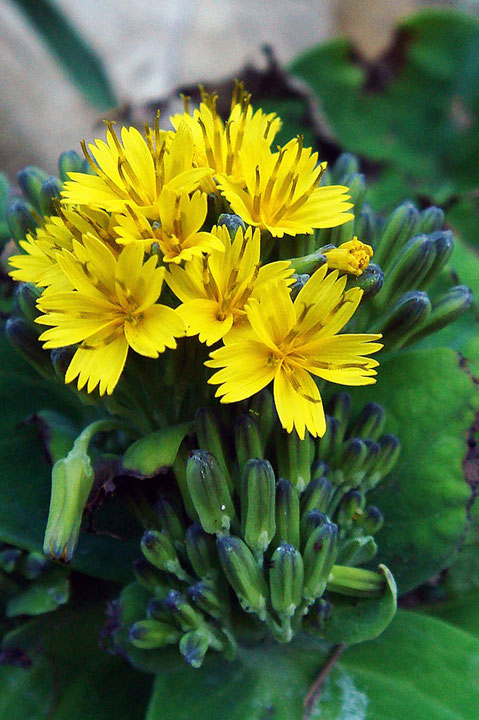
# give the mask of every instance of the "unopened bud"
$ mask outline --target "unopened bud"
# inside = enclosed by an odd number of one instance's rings
[[[275,533],[275,477],[271,464],[266,460],[250,459],[244,467],[241,483],[241,515],[242,533],[246,542],[253,551],[260,553],[265,552]]]
[[[329,519],[327,515],[321,512],[317,509],[313,509],[301,516],[301,531],[302,547],[305,547],[312,533],[318,528],[323,526],[327,523],[329,523]]]
[[[348,276],[347,289],[357,287],[364,291],[361,299],[362,304],[370,300],[377,295],[382,288],[384,283],[384,274],[381,268],[375,263],[370,263],[364,271],[359,277],[353,276],[352,275]]]
[[[391,350],[401,347],[407,340],[414,330],[421,327],[429,316],[431,312],[431,304],[428,296],[425,292],[415,291],[411,291],[406,293],[394,303],[390,309],[385,313],[373,327],[368,330],[371,332],[381,332],[383,336],[386,349]]]
[[[353,239],[340,245],[336,248],[325,252],[327,263],[330,270],[337,269],[341,272],[359,276],[366,270],[373,255],[372,247],[361,242],[355,237]]]
[[[28,363],[34,367],[43,377],[50,380],[53,375],[48,353],[43,350],[41,344],[38,340],[38,336],[35,331],[27,321],[22,318],[10,317],[7,321],[5,327],[5,333],[9,341]]]
[[[25,239],[26,235],[37,227],[38,224],[32,214],[31,209],[23,200],[13,200],[9,205],[7,211],[7,221],[10,231],[12,237],[18,242]]]
[[[158,569],[141,557],[133,562],[133,570],[136,579],[141,586],[156,596],[161,598],[166,596],[170,589],[165,583],[165,579]]]
[[[130,629],[129,634],[129,641],[136,647],[143,649],[152,649],[162,647],[171,644],[175,644],[180,640],[181,634],[179,630],[171,625],[153,620],[143,620],[133,624]]]
[[[219,215],[217,223],[218,226],[225,226],[228,230],[231,238],[233,241],[239,228],[243,228],[242,229],[244,233],[247,229],[243,220],[239,215],[223,213]]]
[[[170,611],[185,632],[192,629],[196,630],[205,626],[205,619],[201,612],[192,607],[187,598],[183,593],[175,590],[170,590],[164,601],[166,609]]]
[[[206,634],[198,631],[190,631],[182,636],[179,645],[180,652],[188,664],[195,668],[199,668],[201,666],[209,646],[209,643]]]
[[[311,534],[308,540],[303,554],[304,564],[304,586],[303,595],[308,602],[311,602],[322,595],[326,586],[329,576],[337,555],[337,539],[338,529],[336,525],[332,523],[327,522],[316,528]]]
[[[389,269],[403,246],[414,234],[419,220],[419,213],[412,203],[406,201],[396,209],[391,215],[384,227],[380,238],[375,249],[375,262],[384,269]]]
[[[326,513],[332,496],[332,488],[331,484],[327,478],[323,476],[321,477],[317,477],[312,480],[301,497],[301,513],[304,515],[314,509],[316,509],[323,513]]]
[[[373,538],[369,535],[352,538],[343,543],[339,549],[336,561],[339,565],[355,566],[370,562],[375,556],[377,552],[377,546]]]
[[[436,255],[436,247],[430,236],[418,235],[410,239],[399,253],[395,263],[388,271],[379,300],[380,306],[384,307],[407,291],[420,287],[422,280],[426,278],[434,263]]]
[[[169,537],[176,549],[183,547],[185,532],[177,510],[171,501],[165,497],[160,497],[156,507],[161,527],[164,533]]]
[[[205,532],[200,524],[194,524],[187,529],[185,537],[185,541],[188,558],[197,576],[202,578],[212,573],[215,573],[219,566],[215,542],[211,535]]]
[[[444,213],[442,209],[434,206],[431,206],[420,213],[420,216],[416,231],[418,233],[430,234],[441,229],[444,223]]]
[[[318,457],[321,461],[326,459],[330,461],[337,449],[341,445],[342,439],[342,435],[340,432],[340,422],[335,418],[330,415],[325,415],[326,425],[326,431],[323,437],[317,441],[317,447]]]
[[[332,182],[339,184],[344,184],[344,178],[358,172],[359,168],[359,163],[357,158],[353,155],[349,153],[342,153],[335,162],[332,168]]]
[[[360,241],[369,245],[374,248],[376,244],[376,216],[370,205],[365,203],[362,208],[359,214],[355,213],[355,218],[354,233]]]
[[[270,582],[271,602],[273,609],[281,615],[293,616],[296,609],[301,604],[304,575],[303,560],[299,551],[289,544],[283,543],[275,550],[271,558],[271,566],[269,578]]]
[[[351,409],[351,396],[346,392],[339,392],[334,395],[328,404],[327,410],[329,415],[335,418],[339,422],[338,430],[338,434],[343,437],[346,430]]]
[[[56,213],[55,201],[59,201],[61,189],[61,184],[57,178],[52,176],[46,179],[42,184],[39,198],[40,204],[40,211],[43,216],[50,216]]]
[[[262,621],[266,618],[266,603],[268,591],[264,577],[258,566],[250,549],[240,538],[228,536],[219,536],[217,540],[217,547],[221,565],[225,575],[236,594],[242,607],[245,612],[255,612]]]
[[[365,532],[369,535],[373,535],[377,533],[382,527],[384,522],[384,518],[380,510],[375,506],[368,506],[364,512],[361,519],[361,524]]]
[[[69,177],[68,173],[73,172],[81,172],[82,164],[83,160],[76,151],[72,150],[61,153],[58,162],[59,176],[62,183],[68,181]]]
[[[229,530],[231,522],[235,514],[234,507],[232,502],[227,480],[216,458],[210,453],[202,451],[194,451],[188,459],[186,473],[189,492],[203,528],[207,532],[213,534]]]
[[[215,586],[211,580],[206,579],[198,582],[189,587],[187,591],[187,594],[190,600],[199,608],[213,617],[219,619],[224,615],[225,609],[221,603],[216,592]]]
[[[328,583],[328,590],[341,594],[356,597],[364,597],[373,596],[381,593],[385,585],[384,575],[379,572],[353,567],[348,567],[340,565],[334,565],[331,571]]]
[[[381,472],[383,476],[387,475],[392,469],[396,463],[399,457],[401,449],[400,443],[397,437],[391,434],[387,434],[379,439],[378,441],[380,449],[376,465]]]
[[[17,173],[17,182],[25,198],[37,211],[41,211],[41,190],[43,182],[48,179],[48,174],[40,168],[32,166],[25,167]]]
[[[408,338],[408,343],[413,343],[431,334],[452,323],[469,309],[473,301],[473,295],[470,289],[464,285],[460,285],[452,288],[434,300],[431,312],[428,317],[424,320],[420,328]]]
[[[238,417],[235,424],[235,441],[236,453],[240,469],[252,458],[263,458],[263,446],[259,432],[259,428],[255,419],[248,415],[243,414]]]
[[[41,294],[41,290],[29,283],[22,283],[16,283],[15,296],[19,306],[25,318],[29,323],[33,323],[40,313],[36,306],[36,303]]]
[[[288,543],[299,549],[300,529],[300,523],[299,500],[298,494],[292,483],[285,479],[280,479],[276,484],[276,500],[275,504],[276,524],[276,544],[278,545],[282,542]]]
[[[227,454],[222,437],[222,431],[216,413],[209,408],[204,407],[197,410],[195,421],[196,432],[200,449],[213,454],[217,460],[224,474],[229,486],[230,492],[232,491],[232,483],[229,475]]]
[[[171,619],[171,615],[166,608],[164,600],[168,594],[169,590],[160,596],[162,597],[154,597],[149,600],[146,610],[146,614],[148,619],[155,620],[162,622],[169,622]]]
[[[186,574],[180,565],[176,551],[170,539],[166,534],[153,530],[147,530],[143,535],[141,541],[141,549],[146,559],[153,565],[160,570],[174,574],[181,579],[185,578]]]
[[[260,436],[263,442],[263,446],[266,445],[270,438],[275,424],[276,414],[272,392],[268,389],[263,389],[262,391],[254,395],[250,402],[249,413],[257,422]]]
[[[355,490],[346,493],[340,503],[338,510],[338,523],[341,527],[350,525],[351,521],[358,520],[362,513],[365,503],[364,496],[359,492]]]
[[[376,402],[369,402],[363,409],[357,419],[351,431],[351,436],[373,440],[377,439],[383,430],[386,420],[386,414],[384,408]]]

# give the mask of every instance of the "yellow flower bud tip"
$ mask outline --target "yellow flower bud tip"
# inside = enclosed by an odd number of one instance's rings
[[[352,240],[342,244],[337,248],[324,252],[329,269],[336,269],[342,272],[355,275],[359,277],[368,266],[373,254],[373,250],[371,246],[363,243],[355,237]]]

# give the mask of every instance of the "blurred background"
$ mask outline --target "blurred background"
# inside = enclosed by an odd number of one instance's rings
[[[97,125],[101,118],[124,106],[137,107],[166,96],[179,85],[218,80],[236,74],[247,63],[260,67],[266,62],[260,46],[270,43],[280,62],[286,64],[299,53],[331,37],[342,36],[350,38],[361,55],[370,63],[386,51],[396,21],[417,9],[437,6],[458,8],[479,16],[479,0],[459,0],[455,2],[428,2],[416,0],[248,0],[138,0],[134,3],[123,0],[2,0],[0,7],[0,119],[2,130],[0,141],[1,167],[13,178],[16,171],[26,164],[37,164],[54,173],[59,152],[71,148],[78,149],[80,138],[101,134]],[[98,69],[97,82],[81,88],[81,76],[89,62]]]

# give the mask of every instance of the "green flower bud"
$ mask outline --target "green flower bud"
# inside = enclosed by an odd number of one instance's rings
[[[368,454],[368,448],[365,442],[359,438],[352,438],[348,440],[343,449],[341,468],[350,481],[358,483],[361,479],[358,479],[358,474],[362,469]]]
[[[353,426],[351,432],[351,436],[374,440],[378,438],[383,430],[386,420],[386,414],[384,408],[376,402],[370,402],[364,407]]]
[[[184,594],[175,590],[170,590],[164,601],[166,609],[172,613],[176,620],[180,625],[183,631],[194,630],[201,628],[205,625],[205,620],[203,614],[191,606]]]
[[[214,584],[211,580],[205,579],[194,584],[188,588],[187,593],[189,599],[199,608],[216,619],[220,619],[225,613],[225,608],[218,597]]]
[[[379,320],[373,327],[369,328],[368,332],[382,332],[386,349],[390,350],[397,349],[405,343],[413,331],[423,326],[431,311],[431,303],[426,293],[418,291],[411,291],[406,293],[394,303],[391,307]]]
[[[301,520],[301,530],[302,548],[304,549],[311,535],[318,528],[330,522],[328,516],[317,509],[313,509],[302,515]]]
[[[219,215],[217,222],[217,226],[224,226],[228,229],[229,235],[233,241],[239,228],[241,227],[244,233],[246,230],[246,226],[243,220],[239,215],[223,213]]]
[[[441,229],[444,223],[444,214],[443,210],[435,206],[431,206],[420,213],[420,216],[416,231],[418,233],[430,234]]]
[[[157,503],[156,507],[161,527],[164,533],[169,537],[176,549],[180,550],[183,548],[185,536],[185,530],[178,514],[177,510],[171,501],[165,497],[160,497]]]
[[[399,439],[391,434],[387,434],[379,439],[380,450],[376,465],[377,469],[380,470],[383,476],[387,475],[392,469],[396,463],[399,457],[401,449]]]
[[[152,649],[162,647],[171,644],[175,644],[181,639],[181,634],[179,630],[171,625],[153,620],[143,620],[135,623],[131,626],[129,633],[129,640],[135,647],[143,649]]]
[[[211,409],[203,407],[198,409],[195,420],[196,433],[198,438],[199,448],[213,454],[217,460],[222,470],[227,481],[230,492],[232,492],[233,487],[228,468],[228,455],[222,439],[222,434],[219,422],[217,416]]]
[[[327,414],[325,415],[326,422],[326,431],[323,437],[317,441],[317,449],[318,459],[322,460],[326,458],[329,460],[333,458],[336,451],[341,445],[342,437],[340,434],[340,424],[337,419]]]
[[[362,243],[375,247],[376,243],[376,229],[377,225],[376,220],[376,215],[369,204],[364,204],[359,215],[355,212],[355,218],[354,233]]]
[[[306,489],[301,498],[301,511],[302,515],[305,515],[313,509],[318,509],[321,513],[326,513],[332,496],[332,488],[331,484],[327,478],[323,476],[313,479]]]
[[[216,572],[219,567],[218,558],[214,539],[207,533],[203,529],[199,524],[194,524],[188,528],[186,532],[185,541],[188,558],[197,576],[202,578]]]
[[[285,477],[291,482],[299,494],[307,487],[311,479],[311,465],[314,458],[314,443],[310,443],[310,436],[308,432],[302,441],[296,433],[287,433],[280,431],[277,435],[277,455],[278,473],[281,477]]]
[[[340,527],[348,527],[352,521],[357,521],[362,516],[362,512],[365,505],[365,497],[359,492],[354,490],[346,493],[340,503],[338,510],[338,523]]]
[[[353,155],[349,153],[342,153],[335,162],[332,169],[331,178],[332,183],[337,184],[344,184],[344,178],[358,172],[359,168],[359,163],[357,158]]]
[[[188,460],[186,473],[189,492],[203,528],[207,532],[212,534],[228,531],[235,513],[227,481],[216,458],[210,453],[202,451],[194,451]]]
[[[75,346],[67,346],[53,349],[50,353],[50,359],[57,377],[63,382],[64,382],[65,375],[72,358],[75,352]]]
[[[31,325],[40,314],[36,306],[36,302],[40,296],[42,291],[29,283],[17,283],[15,290],[15,297],[19,307],[25,318]]]
[[[384,575],[379,572],[367,570],[361,568],[347,567],[339,565],[334,565],[330,572],[330,577],[328,581],[328,590],[337,593],[354,597],[364,597],[373,596],[381,593],[385,585]]]
[[[152,620],[156,620],[162,622],[169,622],[171,619],[171,614],[166,608],[164,601],[169,591],[169,588],[160,599],[160,597],[154,597],[149,600],[146,610],[146,614],[148,619]]]
[[[384,308],[401,295],[411,289],[420,287],[421,283],[433,267],[436,256],[436,246],[430,237],[425,235],[418,235],[410,239],[399,253],[396,261],[387,273],[379,301],[380,306]]]
[[[360,213],[363,205],[366,191],[366,184],[364,175],[356,171],[347,174],[342,182],[344,184],[349,188],[349,192],[351,199],[351,201],[354,205],[353,211],[356,215]],[[350,237],[346,237],[347,240],[352,238],[353,222],[351,221]],[[336,230],[340,228],[332,228]],[[347,226],[350,223],[346,223]]]
[[[353,566],[360,565],[371,561],[375,556],[377,552],[377,546],[373,538],[368,535],[349,539],[340,546],[336,560],[338,564]]]
[[[337,537],[338,529],[336,525],[332,523],[327,522],[322,525],[317,527],[311,534],[308,540],[303,554],[304,564],[304,583],[303,596],[309,603],[322,595],[335,561],[337,553]]]
[[[299,549],[300,531],[299,497],[292,483],[285,479],[280,479],[276,484],[276,499],[275,503],[276,529],[275,541],[278,546],[282,542],[290,544]]]
[[[271,603],[274,610],[281,615],[293,616],[296,609],[300,604],[302,599],[302,594],[304,574],[303,561],[301,554],[290,544],[282,543],[275,551],[272,556],[269,578],[270,582]]]
[[[263,458],[263,446],[259,432],[259,428],[255,419],[248,415],[240,415],[235,422],[235,441],[236,453],[239,467],[243,468],[250,458]]]
[[[17,182],[25,198],[37,211],[41,210],[40,203],[41,205],[41,188],[44,181],[48,179],[48,174],[40,168],[32,166],[25,167],[17,173]]]
[[[376,263],[384,269],[388,269],[395,260],[402,247],[415,233],[419,219],[419,213],[412,203],[406,201],[396,209],[391,215],[384,227],[380,238],[375,249],[374,258]]]
[[[25,319],[14,317],[10,317],[5,326],[5,333],[9,341],[28,363],[34,367],[40,375],[50,381],[53,374],[50,359],[48,353],[43,350],[37,334],[30,324]]]
[[[219,536],[217,540],[217,548],[220,561],[223,571],[231,586],[235,592],[244,611],[256,613],[262,621],[266,619],[266,603],[268,591],[264,577],[257,564],[253,555],[248,547],[240,538],[228,536]]]
[[[361,520],[361,524],[365,532],[369,535],[373,535],[377,533],[382,527],[384,522],[384,518],[380,510],[375,506],[368,506],[362,516]]]
[[[471,307],[473,300],[473,295],[470,289],[464,285],[460,285],[452,288],[434,300],[431,312],[421,325],[408,339],[408,344],[413,343],[437,331],[453,322]]]
[[[275,477],[271,464],[266,460],[250,459],[244,467],[241,483],[241,517],[242,533],[246,542],[253,551],[259,553],[264,553],[275,534]]]
[[[68,174],[71,172],[82,172],[82,163],[83,161],[76,151],[72,150],[61,153],[58,162],[59,176],[62,183],[63,183],[70,179]]]
[[[24,239],[27,234],[35,229],[38,224],[33,215],[30,206],[22,200],[13,200],[9,205],[7,211],[7,221],[10,231],[12,237],[18,242]]]
[[[133,566],[134,575],[139,584],[154,595],[161,598],[166,596],[170,589],[166,582],[165,578],[158,570],[158,569],[142,558],[140,558],[134,561]]]
[[[427,289],[431,284],[435,280],[450,258],[454,248],[454,237],[452,231],[444,231],[433,232],[429,237],[433,245],[435,252],[434,260],[430,268],[416,284],[417,289]]]
[[[267,389],[263,389],[262,391],[254,395],[251,400],[249,409],[249,413],[257,422],[259,430],[259,434],[265,447],[269,440],[272,434],[276,420],[276,414],[272,392]]]
[[[40,204],[40,211],[43,216],[50,216],[56,214],[55,200],[57,203],[60,197],[61,185],[58,179],[52,176],[46,179],[42,184],[39,198]]]
[[[153,565],[160,570],[174,574],[180,579],[186,579],[186,574],[180,565],[176,551],[170,539],[166,534],[153,530],[147,530],[143,535],[141,541],[141,549],[146,559]]]
[[[364,292],[361,300],[362,304],[370,300],[377,295],[382,288],[384,283],[384,274],[381,268],[375,263],[371,262],[360,276],[348,275],[347,284],[347,289],[358,287]]]
[[[333,417],[338,421],[338,437],[343,438],[347,428],[351,409],[351,396],[346,392],[339,392],[334,395],[328,404],[328,414]]]
[[[179,645],[180,652],[188,663],[194,668],[198,668],[201,666],[209,646],[208,638],[204,633],[196,631],[190,631],[182,636]]]

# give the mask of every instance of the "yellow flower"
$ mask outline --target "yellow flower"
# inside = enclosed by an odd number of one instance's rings
[[[351,240],[342,244],[337,248],[325,251],[324,255],[326,256],[327,264],[330,269],[337,269],[342,272],[360,276],[369,265],[370,259],[373,255],[373,250],[371,246],[363,243],[355,237]]]
[[[125,212],[125,205],[129,205],[149,218],[158,219],[157,200],[164,185],[182,194],[195,190],[206,176],[211,175],[211,169],[193,167],[193,139],[186,124],[181,124],[176,133],[159,130],[157,122],[153,131],[148,126],[146,140],[134,127],[121,129],[121,142],[110,123],[105,142],[99,140],[88,146],[93,158],[83,142],[83,150],[95,174],[69,173],[71,181],[65,183],[62,197],[64,202],[98,208],[113,212]]]
[[[177,310],[187,324],[187,335],[199,335],[200,341],[210,345],[216,342],[227,334],[235,324],[246,318],[245,304],[252,297],[257,297],[271,280],[286,279],[293,274],[294,270],[288,261],[279,261],[260,267],[260,231],[248,227],[245,233],[239,228],[233,241],[226,227],[220,226],[212,229],[212,234],[221,241],[222,251],[214,250],[206,260],[196,258],[184,268],[172,267],[166,277],[166,282],[183,303]]]
[[[70,382],[78,378],[78,388],[82,389],[86,384],[89,393],[99,385],[99,394],[112,394],[125,364],[129,347],[139,354],[155,358],[167,348],[176,348],[175,338],[184,334],[184,323],[173,309],[157,303],[162,287],[165,269],[156,267],[157,257],[151,257],[143,264],[143,248],[137,244],[126,245],[118,257],[103,243],[92,235],[83,235],[83,244],[73,241],[73,252],[63,251],[58,258],[58,263],[71,284],[72,290],[41,295],[37,305],[43,314],[35,321],[51,327],[39,336],[45,348],[53,348],[80,343],[67,370],[65,381]]]
[[[201,231],[207,215],[207,198],[205,194],[198,191],[191,196],[177,194],[166,186],[162,191],[158,200],[159,222],[151,223],[142,216],[129,209],[129,216],[116,216],[119,224],[115,229],[118,233],[118,243],[125,244],[137,241],[141,242],[148,251],[153,242],[157,242],[162,253],[164,262],[180,263],[182,261],[190,261],[193,257],[208,253],[215,249],[222,251],[224,247],[218,237],[211,233]]]
[[[217,179],[219,188],[230,204],[233,212],[241,216],[246,223],[267,230],[276,238],[284,235],[311,234],[315,228],[329,228],[341,225],[355,217],[348,211],[354,206],[349,201],[348,188],[343,186],[317,186],[327,163],[317,164],[318,153],[312,153],[311,148],[304,149],[300,137],[289,142],[277,152],[272,152],[264,140],[253,145],[244,143],[239,155],[244,174],[246,188],[222,174]]]
[[[355,313],[363,292],[356,287],[345,292],[346,276],[338,277],[337,270],[326,275],[327,268],[323,266],[308,280],[293,303],[285,282],[278,282],[273,290],[261,296],[260,302],[254,299],[248,301],[247,314],[251,328],[248,336],[243,332],[241,342],[229,343],[212,353],[206,365],[219,370],[208,381],[220,385],[216,393],[223,403],[237,402],[254,395],[274,380],[274,400],[281,424],[289,433],[295,428],[300,438],[304,439],[306,429],[314,436],[323,436],[326,428],[321,396],[312,375],[343,385],[362,385],[374,383],[376,361],[366,356],[379,350],[383,346],[373,341],[380,339],[381,335],[363,334],[337,334]]]
[[[233,95],[230,114],[225,124],[219,116],[216,107],[217,96],[208,94],[202,91],[202,101],[199,108],[194,110],[193,115],[190,114],[187,100],[185,104],[185,113],[170,117],[171,124],[177,129],[185,122],[193,136],[195,163],[200,167],[208,167],[214,170],[215,174],[221,173],[236,182],[243,183],[243,172],[240,160],[240,153],[243,143],[254,145],[263,140],[270,145],[281,126],[281,122],[275,113],[265,114],[261,109],[254,112],[250,104],[250,95],[245,92],[241,84],[237,83]],[[217,191],[215,184],[210,179],[205,189],[212,192]]]
[[[88,233],[94,234],[100,240],[113,243],[112,232],[110,225],[110,218],[105,212],[88,209],[77,210],[71,209],[63,209],[60,216],[52,216],[45,220],[44,225],[36,229],[35,233],[28,234],[25,240],[19,243],[24,253],[9,257],[10,266],[16,268],[9,273],[14,280],[31,283],[39,287],[59,289],[69,289],[71,285],[58,264],[57,258],[63,249],[72,250],[74,239],[82,240],[83,234]]]

